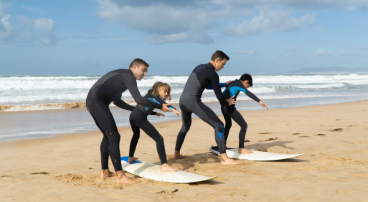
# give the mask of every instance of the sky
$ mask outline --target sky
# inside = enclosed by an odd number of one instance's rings
[[[217,50],[223,50],[230,58],[220,75],[236,75],[245,73],[258,74],[289,72],[304,68],[342,67],[349,68],[368,68],[368,0],[184,0],[65,0],[61,1],[39,0],[0,0],[0,76],[31,75],[102,75],[114,69],[127,68],[134,58],[142,58],[150,65],[148,75],[189,75],[197,65],[209,62],[212,54]]]

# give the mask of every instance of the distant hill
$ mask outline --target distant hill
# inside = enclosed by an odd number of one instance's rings
[[[319,67],[315,68],[304,68],[297,70],[289,72],[287,73],[350,73],[363,72],[367,72],[368,74],[368,68],[353,68],[335,67]]]

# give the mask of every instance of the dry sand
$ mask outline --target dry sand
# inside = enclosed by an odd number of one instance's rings
[[[215,180],[193,184],[176,184],[154,181],[140,178],[141,183],[134,185],[116,185],[114,177],[103,180],[99,178],[100,168],[99,146],[102,136],[99,131],[82,134],[72,134],[49,138],[26,140],[0,144],[0,201],[123,201],[276,201],[368,201],[368,101],[309,107],[255,111],[246,111],[242,113],[249,126],[245,145],[247,149],[285,153],[307,153],[294,159],[274,162],[259,162],[243,160],[241,166],[221,166],[218,157],[207,150],[210,146],[215,144],[213,129],[201,120],[195,119],[183,145],[182,152],[187,158],[177,161],[169,160],[170,164],[179,169],[208,176],[219,175]],[[165,140],[166,151],[169,157],[173,154],[177,133],[181,126],[181,120],[154,124]],[[142,132],[137,149],[136,156],[143,160],[154,163],[159,163],[154,141]],[[118,128],[122,137],[121,144],[122,155],[126,155],[132,133],[130,128]],[[229,139],[228,146],[233,147],[237,146],[239,128],[234,122]]]

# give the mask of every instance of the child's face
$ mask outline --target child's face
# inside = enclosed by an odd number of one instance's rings
[[[243,81],[242,80],[242,84],[247,88],[251,87],[250,86],[249,81],[247,80]]]
[[[158,92],[161,98],[165,99],[167,97],[168,93],[168,88],[161,88],[163,89],[159,90],[159,92]]]

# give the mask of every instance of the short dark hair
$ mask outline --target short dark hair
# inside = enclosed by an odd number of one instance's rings
[[[242,81],[248,80],[251,87],[253,85],[252,80],[252,76],[249,74],[245,74],[241,75],[241,76],[239,80]]]
[[[130,64],[129,68],[132,68],[135,64],[137,67],[141,67],[139,66],[142,65],[142,64],[148,67],[149,67],[148,63],[147,63],[143,60],[139,58],[137,58],[133,60]]]
[[[223,59],[230,60],[230,58],[223,52],[219,50],[218,50],[212,55],[211,60],[211,61],[215,61],[218,57],[219,58],[221,62]]]

